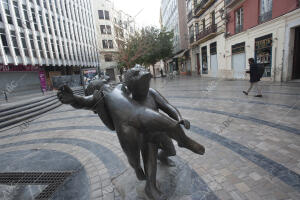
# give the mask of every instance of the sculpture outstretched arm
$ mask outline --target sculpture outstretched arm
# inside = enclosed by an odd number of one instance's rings
[[[153,96],[159,108],[160,109],[170,116],[172,118],[178,121],[179,121],[180,124],[184,125],[185,128],[188,129],[190,128],[190,122],[187,120],[182,118],[182,117],[179,111],[164,98],[159,92],[154,89],[150,88],[149,91]]]
[[[70,88],[66,85],[60,87],[57,94],[59,100],[64,104],[69,104],[73,107],[77,109],[84,109],[96,111],[96,106],[97,101],[94,97],[93,95],[85,97],[76,95],[74,95],[72,89]]]

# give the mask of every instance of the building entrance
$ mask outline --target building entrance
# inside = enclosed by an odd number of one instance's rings
[[[300,53],[300,27],[297,27],[295,30],[295,35],[294,48],[293,65],[292,79],[300,79],[300,55],[299,57]]]

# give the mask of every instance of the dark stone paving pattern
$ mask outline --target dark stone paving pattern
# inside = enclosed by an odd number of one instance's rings
[[[77,172],[71,176],[71,178],[67,179],[62,188],[61,186],[54,194],[53,197],[54,200],[65,199],[89,199],[90,192],[88,187],[89,183],[86,173],[81,163],[76,159],[68,154],[60,152],[47,150],[25,150],[21,151],[16,151],[4,153],[0,153],[0,173],[7,172],[54,172],[73,171]],[[30,186],[22,188],[19,194],[15,194],[20,200],[31,199],[31,194],[36,194],[35,196],[41,192],[41,187],[34,187]],[[76,188],[82,188],[79,190]]]
[[[4,145],[0,145],[0,148],[5,148],[13,146],[25,145],[27,144],[48,143],[55,143],[70,144],[82,147],[88,150],[94,154],[101,160],[102,160],[109,172],[112,177],[116,176],[122,173],[126,168],[125,164],[120,160],[118,156],[113,153],[112,151],[101,145],[97,143],[78,139],[74,138],[53,138],[49,139],[39,139],[9,144]],[[73,127],[65,127],[63,128],[68,128],[68,130],[71,130],[75,128]],[[46,130],[38,130],[39,134],[40,133]],[[100,127],[98,126],[99,129],[103,128],[105,127]],[[52,158],[51,154],[49,154],[50,158]],[[57,128],[56,130],[60,130],[62,129]],[[52,159],[56,159],[56,158],[55,155],[53,155],[55,158]],[[47,163],[44,163],[47,165],[51,162]],[[85,128],[86,131],[89,128]],[[43,169],[43,166],[41,166],[41,169]],[[72,166],[72,163],[69,164]],[[67,129],[63,129],[63,130],[67,130]],[[21,166],[23,165],[18,165]]]

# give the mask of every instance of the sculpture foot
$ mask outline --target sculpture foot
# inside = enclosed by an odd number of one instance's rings
[[[194,152],[195,153],[202,155],[205,153],[205,149],[204,146],[203,146],[192,140],[190,141],[186,144],[180,143],[178,141],[178,146],[181,147],[187,148],[188,149]]]
[[[145,190],[146,195],[151,199],[156,200],[167,200],[167,197],[160,192],[155,186],[152,186],[146,185]]]
[[[176,166],[174,162],[170,159],[167,157],[162,157],[158,156],[158,158],[162,164],[167,166],[172,167]]]
[[[137,168],[139,169],[135,169],[136,177],[137,175],[138,180],[146,180],[146,177],[144,172],[142,168]]]

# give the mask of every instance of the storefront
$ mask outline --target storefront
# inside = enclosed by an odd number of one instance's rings
[[[258,65],[259,64],[263,64],[265,68],[265,74],[262,76],[267,77],[271,77],[272,56],[272,34],[271,34],[258,38],[255,39],[255,59]]]
[[[1,89],[5,91],[7,84],[12,83],[16,85],[13,92],[12,90],[11,93],[21,92],[28,91],[41,91],[41,90],[45,92],[47,88],[46,78],[45,71],[44,67],[39,66],[35,65],[1,65],[0,68],[0,81]]]

